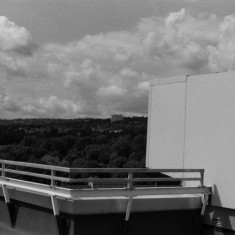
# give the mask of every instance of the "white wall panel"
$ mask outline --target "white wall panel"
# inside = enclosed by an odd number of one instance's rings
[[[213,197],[213,205],[235,208],[235,198],[233,193],[235,192],[235,73],[228,72],[230,73],[221,73],[189,77],[187,84],[188,93],[187,102],[187,115],[185,168],[205,168],[205,183],[208,185],[215,185],[215,193]]]
[[[185,82],[179,81],[181,82],[177,82],[169,84],[164,84],[152,85],[150,88],[150,105],[149,109],[151,114],[149,115],[148,130],[148,141],[147,166],[154,168],[183,168],[184,133],[184,129],[185,91]]]
[[[227,73],[220,73],[187,77],[187,82],[184,82],[183,77],[180,79],[168,78],[164,85],[164,79],[158,79],[151,83],[150,93],[148,133],[147,154],[147,166],[151,168],[205,168],[205,184],[208,186],[214,185],[213,205],[226,207],[235,209],[235,199],[234,195],[235,189],[235,72],[229,72]]]

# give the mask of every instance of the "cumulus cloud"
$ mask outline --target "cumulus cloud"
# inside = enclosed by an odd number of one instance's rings
[[[27,57],[33,55],[33,51],[35,50],[37,46],[33,41],[29,31],[24,28],[17,25],[9,20],[4,16],[0,16],[0,72],[5,73],[11,77],[14,76],[25,76],[24,69],[25,65],[22,57]]]
[[[76,114],[81,114],[80,106],[79,103],[71,100],[65,99],[60,99],[56,96],[52,96],[47,98],[40,98],[36,100],[30,99],[24,99],[20,101],[15,98],[7,96],[3,91],[0,95],[0,109],[9,112],[17,113],[17,116],[21,116],[23,115],[29,117],[58,117],[58,115],[62,115],[60,116],[63,117],[67,118],[71,117],[71,113]]]
[[[0,87],[0,113],[2,114],[3,111],[7,111],[12,112],[14,113],[19,111],[19,107],[18,106],[13,98],[6,95],[5,87],[1,86]]]
[[[32,43],[32,39],[30,34],[25,28],[17,26],[16,24],[10,21],[4,16],[0,16],[0,47],[2,51],[23,51],[24,47],[25,49]]]
[[[71,113],[77,114],[81,111],[80,110],[79,104],[70,100],[64,99],[59,99],[59,98],[55,96],[51,96],[48,98],[41,98],[33,102],[32,101],[28,101],[21,104],[20,109],[21,113],[33,116],[42,117],[40,116],[52,117],[56,116],[61,115],[65,117],[70,117],[68,116],[72,114]]]
[[[111,32],[97,35],[87,36],[80,40],[71,42],[65,45],[57,44],[45,44],[29,56],[21,52],[26,47],[30,48],[32,41],[30,34],[26,29],[18,26],[4,18],[0,18],[0,64],[7,72],[6,77],[20,76],[24,78],[24,89],[34,90],[27,94],[22,92],[17,96],[17,92],[13,96],[4,94],[0,98],[2,108],[11,112],[40,117],[48,116],[65,117],[77,117],[81,115],[94,116],[104,116],[113,113],[146,114],[148,102],[148,81],[158,77],[173,76],[183,74],[196,74],[231,70],[235,70],[235,16],[231,15],[221,18],[214,15],[201,14],[194,15],[184,9],[177,12],[173,12],[164,17],[152,17],[143,19],[133,28],[128,31]],[[29,95],[33,93],[34,99]]]

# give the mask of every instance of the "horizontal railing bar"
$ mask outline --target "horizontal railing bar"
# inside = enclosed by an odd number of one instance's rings
[[[211,194],[212,192],[211,187],[158,187],[146,188],[148,187],[131,189],[126,188],[98,189],[70,189],[58,187],[52,188],[51,186],[37,183],[18,180],[12,179],[6,180],[0,179],[0,185],[5,185],[9,187],[14,189],[19,190],[40,194],[51,195],[55,195],[59,197],[70,198],[75,200],[79,200],[83,197],[108,197],[117,196],[128,197],[133,196],[156,195],[193,194]]]
[[[186,181],[199,181],[202,179],[200,178],[161,178],[157,177],[159,178],[131,178],[133,179],[123,178],[87,178],[71,179],[71,182],[74,183],[78,182],[83,183],[93,182],[94,183],[119,183],[136,182],[154,182],[156,181],[161,182]]]
[[[24,162],[13,161],[7,160],[0,160],[0,164],[1,163],[8,165],[12,165],[26,167],[37,168],[41,169],[52,170],[70,173],[159,173],[164,172],[179,173],[184,172],[204,172],[204,169],[159,169],[139,168],[70,168],[57,166],[40,164]]]
[[[24,171],[21,171],[9,169],[4,169],[5,172],[17,174],[31,176],[39,178],[50,179],[51,179],[64,182],[70,182],[72,181],[68,178],[53,176],[53,177],[50,175],[36,173]],[[7,176],[6,178],[8,178]]]
[[[51,179],[60,181],[64,182],[79,183],[86,183],[90,182],[97,183],[114,183],[112,182],[118,183],[137,182],[153,182],[158,181],[158,182],[186,181],[199,181],[202,179],[200,178],[153,178],[134,178],[130,179],[120,178],[86,178],[72,179],[62,177],[58,177],[49,175],[36,173],[24,171],[15,170],[11,169],[5,169],[5,173],[6,172],[23,175],[32,176],[40,178]],[[1,167],[0,169],[1,171]]]
[[[134,178],[130,181],[135,182],[147,182],[156,181],[161,182],[176,181],[199,181],[202,179],[200,178]]]
[[[124,183],[128,182],[128,179],[122,178],[84,178],[74,179],[76,178],[70,180],[72,181],[70,182],[75,183],[90,183],[88,182],[97,183]]]
[[[64,167],[55,166],[49,165],[39,164],[23,162],[14,161],[4,160],[0,160],[0,163],[3,163],[7,165],[12,165],[26,167],[36,168],[49,170],[53,170],[62,172],[66,172],[68,173],[70,172],[70,168]]]
[[[51,185],[44,184],[40,183],[27,181],[16,179],[11,178],[7,178],[5,179],[0,177],[0,185],[5,185],[12,189],[34,193],[38,194],[53,195],[57,194],[56,195],[63,198],[70,198],[71,196],[71,189],[64,188],[60,187],[51,187]]]
[[[70,168],[70,172],[73,173],[160,173],[164,172],[175,173],[196,172],[202,172],[205,170],[203,169],[157,169],[139,168]]]
[[[71,190],[71,196],[75,198],[88,197],[103,197],[122,196],[126,197],[133,196],[156,195],[166,195],[187,194],[211,194],[211,188],[205,187],[148,187],[138,188],[133,189],[123,188],[114,189],[114,188],[110,189],[104,188],[106,189],[85,189],[81,190],[75,189],[76,190]]]

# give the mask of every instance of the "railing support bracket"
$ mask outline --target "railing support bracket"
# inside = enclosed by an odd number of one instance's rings
[[[2,185],[3,192],[4,198],[6,203],[10,203],[10,200],[8,190],[6,186],[7,185]]]
[[[10,201],[9,193],[7,188],[6,185],[2,185],[3,194],[4,196],[5,202],[7,206],[10,218],[11,224],[12,227],[14,228],[16,220],[17,213],[18,209],[18,206],[14,203]]]
[[[127,206],[126,212],[125,221],[129,221],[129,220],[131,209],[133,198],[134,197],[130,197],[128,201]]]
[[[129,220],[131,210],[133,198],[133,196],[129,197],[126,210],[125,221],[123,226],[124,226],[122,231],[122,235],[126,235],[128,234]]]
[[[55,195],[51,195],[51,200],[53,212],[54,215],[57,216],[59,215],[59,209],[57,199]]]

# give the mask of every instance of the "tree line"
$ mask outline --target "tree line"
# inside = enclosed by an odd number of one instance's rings
[[[5,120],[0,120],[0,159],[55,165],[70,167],[83,167],[88,168],[115,167],[119,168],[128,167],[145,167],[147,121],[147,117],[126,117],[123,121],[111,123],[110,119],[74,119],[70,120],[58,119],[27,119]]]

